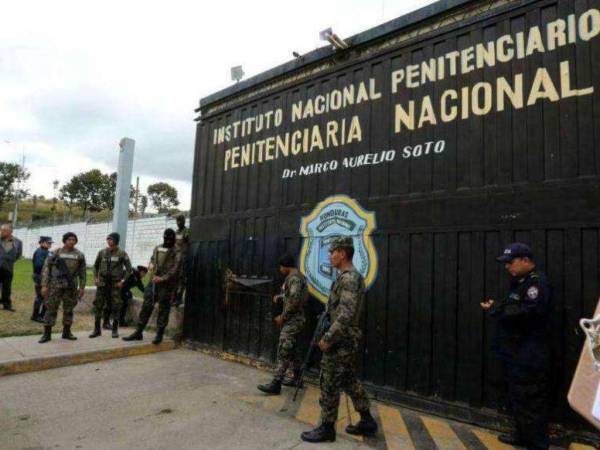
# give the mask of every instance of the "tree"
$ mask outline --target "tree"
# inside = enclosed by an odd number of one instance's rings
[[[146,195],[141,195],[140,197],[140,201],[139,210],[142,216],[144,215],[148,205],[148,196]]]
[[[147,191],[149,197],[153,205],[159,213],[163,213],[168,212],[179,205],[178,194],[175,188],[167,183],[159,182],[148,186]]]
[[[0,208],[8,201],[13,200],[17,196],[21,198],[25,197],[29,192],[21,186],[30,176],[29,171],[17,164],[0,161]]]
[[[114,198],[116,186],[116,173],[109,175],[103,174],[98,168],[76,175],[60,189],[60,198],[66,202],[70,212],[74,204],[83,209],[84,215],[89,211],[100,211],[104,209],[112,209],[114,206]]]

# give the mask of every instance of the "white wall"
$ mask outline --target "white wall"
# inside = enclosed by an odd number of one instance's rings
[[[14,235],[23,241],[23,256],[30,259],[38,244],[40,235],[49,236],[55,241],[52,248],[59,248],[62,244],[62,235],[69,231],[74,232],[78,237],[78,243],[77,248],[85,254],[87,264],[92,265],[99,250],[106,246],[106,236],[112,231],[110,222],[105,223],[87,224],[82,222],[52,226],[25,228],[18,228],[14,230]],[[133,265],[148,265],[153,248],[162,242],[163,231],[167,228],[177,229],[175,219],[165,216],[147,218],[128,221],[127,242],[126,250],[130,257]]]

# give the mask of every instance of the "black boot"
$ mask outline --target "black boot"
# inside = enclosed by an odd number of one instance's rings
[[[99,336],[101,336],[101,319],[100,317],[96,317],[95,319],[95,323],[94,330],[89,336],[89,338],[95,338]]]
[[[121,338],[125,341],[143,340],[143,334],[144,326],[140,325],[139,324],[135,332],[128,336]]]
[[[117,338],[119,337],[118,330],[118,320],[114,319],[112,325],[112,338]]]
[[[50,326],[44,326],[44,333],[40,340],[38,342],[42,344],[47,342],[51,340],[51,335],[52,327]]]
[[[71,331],[71,326],[69,325],[64,325],[63,330],[62,337],[63,339],[72,340],[77,340],[77,337],[72,334]]]
[[[371,414],[369,410],[364,412],[360,412],[361,420],[355,425],[348,425],[346,428],[346,433],[354,435],[373,436],[376,434],[378,426]]]
[[[303,441],[315,443],[329,441],[334,442],[336,438],[336,435],[334,423],[328,423],[324,422],[318,427],[310,431],[301,433],[301,438]]]
[[[165,327],[159,327],[157,330],[156,336],[152,342],[153,344],[157,345],[161,343],[162,342],[164,333]]]
[[[525,446],[524,442],[517,433],[511,433],[509,434],[502,434],[497,437],[499,441],[509,445],[516,446]]]
[[[268,384],[260,385],[256,386],[259,390],[267,394],[274,395],[280,395],[282,382],[278,380],[274,379]]]
[[[284,386],[289,386],[296,387],[297,381],[299,378],[300,371],[301,370],[297,369],[293,371],[293,377],[291,378],[286,376],[282,382],[283,387]]]

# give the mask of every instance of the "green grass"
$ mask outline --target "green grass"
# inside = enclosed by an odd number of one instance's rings
[[[17,262],[15,266],[15,271],[12,286],[12,296],[13,306],[17,312],[11,312],[0,310],[0,337],[39,334],[43,333],[43,325],[30,320],[35,292],[32,277],[32,265],[31,260],[26,260],[22,259]],[[92,330],[94,321],[92,316],[88,314],[77,314],[76,312],[72,331]],[[62,330],[62,312],[60,309],[55,329]],[[93,275],[88,268],[88,285],[93,285]]]

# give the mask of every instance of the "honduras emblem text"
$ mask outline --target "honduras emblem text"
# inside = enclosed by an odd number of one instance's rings
[[[352,263],[365,279],[365,285],[368,290],[373,283],[377,275],[377,254],[372,241],[371,234],[376,227],[375,213],[364,210],[357,201],[345,195],[336,195],[327,198],[318,204],[312,212],[302,218],[300,232],[303,238],[303,244],[300,256],[300,270],[308,278],[309,292],[322,302],[326,302],[328,297],[330,288],[337,275],[337,270],[330,265],[328,254],[329,245],[333,237],[349,236],[353,238],[355,252]]]

